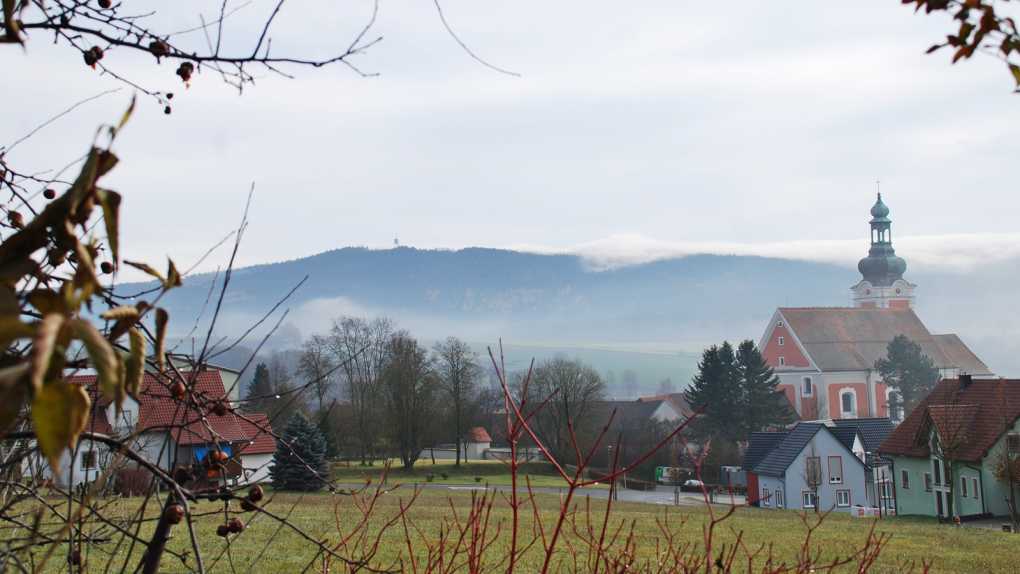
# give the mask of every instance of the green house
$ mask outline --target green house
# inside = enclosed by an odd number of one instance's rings
[[[901,515],[919,515],[967,518],[1010,515],[1010,507],[1020,503],[1020,405],[1020,380],[994,379],[980,380],[964,375],[957,379],[943,380],[936,387],[889,436],[879,448],[880,455],[891,462],[897,513]]]

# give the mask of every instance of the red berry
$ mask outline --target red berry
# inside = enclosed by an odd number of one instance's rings
[[[263,488],[259,485],[254,485],[250,490],[247,498],[253,502],[259,502],[263,497],[264,493]]]
[[[222,401],[218,401],[213,405],[212,410],[213,413],[218,416],[225,416],[228,410],[226,404]]]
[[[155,40],[149,44],[149,49],[152,54],[158,58],[165,56],[170,53],[170,48],[168,44],[161,40]]]
[[[250,512],[256,510],[257,506],[253,502],[248,499],[242,499],[241,504],[241,508],[243,511]]]
[[[44,198],[51,200],[55,198],[56,194],[55,190],[51,189],[46,189],[43,193]]]
[[[182,382],[178,382],[171,386],[171,394],[174,399],[180,400],[184,398],[186,391],[186,386]]]
[[[164,518],[168,523],[176,525],[180,523],[185,514],[183,506],[178,504],[174,504],[167,507],[164,513]]]
[[[235,517],[230,520],[227,525],[228,529],[231,533],[239,533],[243,531],[245,527],[244,523],[240,519]]]
[[[99,0],[98,5],[103,9],[109,9],[112,5],[112,4],[111,0]]]
[[[226,537],[229,533],[229,529],[226,524],[222,524],[217,527],[216,534],[221,537]]]
[[[167,116],[168,115],[172,113],[172,110],[170,106],[168,104],[166,107],[165,105],[164,112]]]
[[[100,268],[103,274],[109,274],[113,272],[114,268],[113,264],[107,261],[105,261],[100,264]]]

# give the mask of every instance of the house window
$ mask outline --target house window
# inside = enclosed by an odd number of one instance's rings
[[[965,477],[961,477],[961,497],[968,497],[968,484],[969,480]]]
[[[924,484],[926,492],[931,492],[932,488],[932,474],[925,471],[924,476]]]
[[[972,483],[973,487],[972,490],[972,494],[974,499],[978,499],[980,498],[979,493],[980,493],[978,483],[978,479],[976,478],[972,478]]]
[[[909,475],[907,470],[901,470],[901,488],[905,489],[909,489]]]
[[[843,471],[842,458],[839,456],[830,456],[828,459],[828,466],[829,480],[830,484],[842,484],[843,480]]]
[[[783,491],[779,489],[776,489],[774,494],[775,498],[775,504],[776,508],[783,508],[784,506]]]
[[[845,389],[840,392],[840,396],[841,412],[844,417],[849,416],[856,416],[856,396],[853,390],[849,389]]]
[[[785,342],[785,338],[783,336],[779,336],[778,339],[778,345],[780,346],[784,346]]]
[[[779,365],[781,366],[785,366],[785,357],[781,356],[779,358],[778,356]]]
[[[813,393],[813,385],[811,377],[803,377],[803,396],[811,396]]]
[[[81,470],[91,470],[97,468],[97,452],[94,450],[90,450],[81,452]]]
[[[821,472],[820,457],[807,457],[806,462],[806,475],[805,477],[809,485],[815,486],[821,483]]]
[[[767,488],[762,488],[761,507],[768,507],[770,504],[769,492]]]
[[[932,461],[934,480],[934,484],[937,486],[941,486],[942,472],[942,462],[938,459],[933,459]]]
[[[1007,436],[1007,449],[1010,454],[1016,454],[1020,453],[1020,433],[1009,433]]]
[[[883,500],[888,500],[892,499],[892,484],[889,482],[882,482],[881,485],[881,496]]]
[[[851,498],[849,490],[836,490],[836,506],[841,508],[849,507],[851,503]]]
[[[817,504],[817,499],[816,494],[812,491],[802,491],[802,504],[803,508],[815,508]]]

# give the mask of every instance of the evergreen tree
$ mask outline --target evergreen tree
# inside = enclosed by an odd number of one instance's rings
[[[740,425],[736,423],[740,415],[739,410],[741,403],[741,387],[738,376],[733,348],[727,341],[721,346],[714,345],[703,352],[702,358],[698,365],[698,372],[692,380],[692,384],[685,392],[686,399],[693,409],[702,412],[692,426],[693,433],[699,438],[734,442],[742,439]]]
[[[779,380],[772,368],[768,366],[755,344],[750,340],[745,340],[739,345],[736,356],[736,369],[739,377],[741,390],[741,414],[737,420],[743,428],[742,433],[745,440],[753,432],[789,423],[794,417],[789,402],[778,388]]]
[[[268,367],[265,363],[260,362],[256,367],[253,377],[246,390],[245,397],[245,409],[249,412],[266,412],[266,406],[270,401],[274,391]]]
[[[898,335],[887,345],[887,357],[876,361],[875,366],[885,384],[894,391],[890,396],[889,407],[890,413],[899,413],[903,417],[907,416],[919,402],[933,390],[939,378],[939,372],[930,358],[923,353],[920,346],[903,335]]]
[[[328,471],[325,458],[326,445],[325,440],[318,428],[300,413],[295,413],[291,417],[282,435],[282,440],[278,442],[270,474],[274,487],[283,490],[312,491],[321,489],[328,478]]]

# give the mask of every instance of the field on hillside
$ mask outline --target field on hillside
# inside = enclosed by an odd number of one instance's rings
[[[908,563],[934,558],[934,572],[1016,572],[1017,536],[990,530],[941,526],[929,521],[906,519],[883,519],[877,529],[893,536],[872,572],[902,572]],[[195,525],[208,572],[300,572],[311,566],[312,571],[321,571],[313,546],[298,534],[264,515],[240,513],[249,527],[229,543],[215,534],[216,527],[225,521],[223,502],[198,502],[194,510],[204,514]],[[799,550],[805,531],[799,514],[793,511],[773,511],[739,507],[735,515],[719,529],[716,544],[731,544],[739,531],[746,545],[772,544],[778,559],[789,563]],[[335,542],[338,538],[336,524],[347,530],[356,522],[349,495],[270,493],[266,507],[306,531],[314,539]],[[638,558],[654,562],[656,558],[657,520],[667,520],[680,535],[677,541],[700,546],[708,511],[702,507],[664,507],[652,505],[619,503],[614,509],[613,522],[635,526]],[[433,540],[442,522],[451,518],[453,509],[465,513],[473,496],[465,491],[422,490],[407,516],[417,530]],[[812,536],[824,559],[841,555],[865,541],[870,521],[832,515]],[[127,543],[113,549],[103,544],[92,544],[83,551],[90,571],[103,571],[110,552],[117,555],[111,571],[119,571],[127,554]],[[400,522],[384,535],[377,561],[379,566],[391,566],[406,549]],[[374,528],[397,512],[413,493],[406,486],[381,496],[376,509]],[[537,495],[536,499],[545,528],[551,528],[559,498],[554,495]],[[185,554],[191,549],[186,531],[179,528],[167,548]],[[519,572],[534,572],[541,561],[537,545],[526,553]],[[498,561],[510,538],[504,532],[484,555],[486,560]],[[491,521],[505,529],[510,515],[499,497]],[[49,562],[44,571],[54,572],[66,570],[60,549]],[[176,558],[165,557],[161,572],[187,572]],[[530,509],[522,515],[522,533],[532,533],[533,518]],[[116,503],[123,516],[137,507],[137,500]],[[566,540],[576,546],[580,540],[570,526],[565,532]],[[141,554],[138,545],[127,564],[136,564]],[[140,535],[151,533],[152,522],[145,522]],[[424,544],[414,543],[415,552],[423,552]],[[571,571],[563,562],[556,571]],[[854,572],[856,568],[849,566],[837,571]],[[595,511],[592,517],[597,521],[601,512]],[[577,515],[583,525],[584,512]]]

